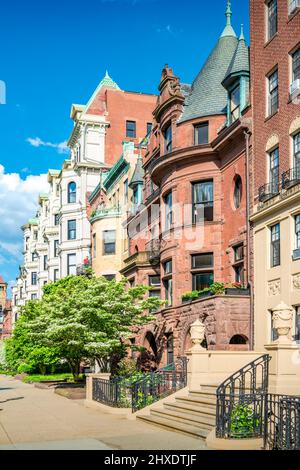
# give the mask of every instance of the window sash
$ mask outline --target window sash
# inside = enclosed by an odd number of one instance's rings
[[[209,126],[207,122],[206,123],[202,123],[195,126],[194,129],[194,139],[195,145],[201,145],[208,144],[209,140],[209,133],[208,135],[209,130]]]
[[[192,269],[202,269],[213,268],[214,266],[214,258],[213,253],[201,253],[203,254],[192,255]]]
[[[192,288],[193,290],[197,290],[199,291],[209,287],[214,283],[214,275],[213,271],[208,271],[206,272],[193,273],[192,276]]]
[[[300,47],[292,56],[292,67],[293,81],[300,79]]]
[[[72,182],[68,184],[68,203],[75,203],[76,201],[76,183]]]
[[[240,117],[240,87],[239,85],[235,88],[234,88],[230,94],[230,102],[231,118],[232,123]]]
[[[173,271],[172,266],[172,260],[170,260],[164,263],[164,274],[167,275],[172,274]]]
[[[296,168],[300,168],[300,131],[299,133],[295,135],[293,141],[294,139],[294,154],[295,166]]]
[[[126,136],[132,138],[136,138],[136,122],[132,121],[126,121]]]
[[[193,184],[193,223],[196,223],[200,221],[202,214],[202,210],[204,210],[204,221],[213,221],[214,196],[214,192],[213,181],[202,182]]]
[[[76,254],[68,254],[67,257],[67,269],[68,275],[76,275]]]
[[[161,285],[161,283],[160,276],[152,275],[154,276],[149,276],[149,286],[153,286],[156,287]]]
[[[168,303],[169,306],[171,306],[173,301],[173,283],[172,278],[168,279],[169,280],[164,281],[165,291],[165,299]]]
[[[275,113],[278,109],[279,105],[279,95],[278,91],[279,91],[278,87],[279,83],[278,82],[278,70],[274,71],[269,77],[269,115],[271,115]]]
[[[280,225],[278,224],[271,228],[271,267],[275,267],[280,265]]]
[[[32,272],[31,275],[31,285],[37,285],[37,274],[36,272]]]
[[[295,217],[295,249],[299,249],[300,247],[300,214]]]
[[[68,240],[75,240],[76,238],[76,220],[69,220],[68,223]]]
[[[169,125],[164,134],[165,144],[165,151],[166,153],[170,153],[172,150],[172,125]]]
[[[270,162],[270,182],[273,187],[274,192],[278,191],[279,183],[279,149],[275,149],[274,151],[269,154]]]
[[[297,307],[295,313],[295,335],[294,339],[295,341],[300,342],[300,311],[299,307]]]
[[[235,262],[238,262],[243,260],[244,258],[244,246],[242,245],[238,245],[240,246],[234,247],[234,258]]]
[[[165,198],[165,229],[168,230],[171,228],[173,221],[173,213],[172,209],[173,205],[173,199],[172,192],[170,192]]]
[[[271,0],[268,5],[268,38],[270,39],[276,34],[278,26],[277,4],[277,0]]]
[[[110,230],[112,231],[104,231],[103,234],[103,251],[105,255],[110,255],[115,254],[116,250],[116,231],[114,230]]]

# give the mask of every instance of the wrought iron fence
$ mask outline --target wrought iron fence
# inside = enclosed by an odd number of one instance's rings
[[[164,368],[151,373],[133,384],[132,389],[132,411],[135,412],[157,401],[170,395],[183,388],[187,385],[187,357],[180,357],[173,363]]]
[[[133,412],[143,408],[185,387],[187,383],[187,357],[180,357],[173,363],[165,367],[154,372],[144,374],[142,378],[137,380],[130,377],[117,377],[109,379],[93,378],[92,387],[92,394],[93,400],[112,407],[121,408],[132,408]]]
[[[265,420],[264,449],[268,450],[300,450],[300,397],[292,396],[269,394],[267,401]]]
[[[266,354],[260,357],[248,364],[224,381],[217,389],[216,432],[216,436],[220,438],[238,438],[263,437],[265,429],[265,413],[268,389],[268,376],[270,356]]]

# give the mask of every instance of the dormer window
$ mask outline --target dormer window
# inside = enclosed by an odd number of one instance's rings
[[[169,153],[172,152],[172,125],[170,124],[166,129],[164,132],[165,148],[165,153]]]
[[[230,93],[230,122],[232,123],[239,119],[240,115],[240,85],[237,85]]]
[[[209,126],[208,122],[203,122],[205,123],[198,124],[194,126],[194,141],[195,145],[204,145],[208,144],[209,140],[209,136],[208,132]]]

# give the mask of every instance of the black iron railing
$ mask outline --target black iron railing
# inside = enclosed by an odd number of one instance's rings
[[[108,380],[107,379],[93,378],[92,381],[93,386],[92,393],[93,400],[111,407],[120,408],[126,408],[131,407],[131,388],[124,379],[119,378],[115,378]]]
[[[266,354],[260,357],[248,364],[224,381],[217,389],[216,432],[216,436],[220,438],[238,438],[263,437],[265,429],[265,413],[268,388],[268,376],[270,356]]]
[[[265,202],[270,199],[274,197],[278,194],[279,194],[280,188],[279,182],[273,182],[264,185],[259,188],[259,201],[261,202]]]
[[[162,369],[156,371],[149,374],[142,379],[134,383],[132,387],[132,411],[135,412],[157,401],[170,395],[187,386],[187,357],[179,357],[175,362]]]
[[[109,379],[92,378],[92,396],[93,400],[111,407],[122,408],[132,408],[133,412],[143,408],[183,388],[187,385],[187,357],[179,357],[175,362],[165,367],[154,372],[144,374],[143,377],[137,380],[130,377],[117,377]]]
[[[292,168],[282,174],[282,187],[283,189],[287,189],[299,183],[300,183],[300,167],[294,167],[296,168]]]
[[[294,396],[279,395],[269,394],[268,396],[266,409],[265,420],[264,448],[267,450],[300,450],[300,397]]]

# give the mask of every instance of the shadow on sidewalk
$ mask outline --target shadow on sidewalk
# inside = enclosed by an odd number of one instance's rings
[[[14,398],[10,398],[2,401],[0,401],[0,403],[5,403],[10,401],[14,401],[24,399],[24,397],[18,397]]]

